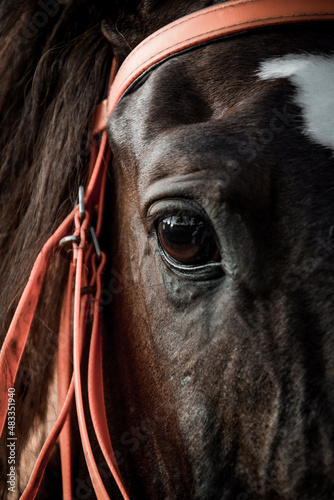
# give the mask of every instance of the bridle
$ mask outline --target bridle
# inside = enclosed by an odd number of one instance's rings
[[[100,138],[98,147],[94,146],[91,153],[90,178],[84,195],[80,189],[79,204],[64,221],[43,247],[36,261],[13,318],[0,353],[0,396],[0,435],[4,429],[8,407],[8,389],[13,387],[27,340],[46,272],[52,259],[63,245],[70,244],[73,252],[69,270],[68,286],[64,299],[59,335],[58,370],[58,386],[59,416],[41,451],[28,484],[21,498],[30,500],[36,497],[48,460],[59,437],[60,443],[64,500],[73,499],[71,445],[69,410],[75,397],[80,434],[87,465],[97,499],[109,499],[92,451],[85,417],[81,376],[82,352],[88,318],[91,322],[91,334],[88,365],[88,391],[89,409],[96,436],[104,458],[124,498],[128,498],[116,461],[110,439],[104,403],[99,302],[101,294],[101,278],[106,258],[97,245],[101,230],[107,167],[111,153],[107,143],[107,120],[118,102],[137,80],[157,65],[169,58],[218,39],[254,29],[284,24],[317,21],[334,20],[334,0],[239,0],[216,5],[184,17],[164,27],[147,38],[132,51],[116,73],[116,61],[113,61],[108,98],[98,106],[93,126],[94,136]],[[71,335],[73,339],[73,373],[71,376]],[[91,236],[87,244],[89,232]]]

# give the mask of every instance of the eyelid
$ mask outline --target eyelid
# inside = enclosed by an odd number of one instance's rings
[[[195,203],[191,200],[176,198],[164,198],[166,199],[157,200],[148,208],[147,213],[145,218],[150,229],[155,228],[158,223],[165,218],[172,216],[183,216],[194,215],[194,213],[198,216],[211,223],[210,219],[202,207]]]
[[[201,282],[206,283],[209,281],[221,279],[225,274],[220,262],[212,262],[205,264],[193,265],[183,265],[175,261],[168,257],[159,244],[159,251],[161,258],[164,262],[167,267],[172,271],[174,275],[178,276],[183,279],[185,279],[199,283]]]
[[[174,209],[176,210],[171,209],[167,211],[165,210],[167,209],[162,209],[155,212],[156,213],[148,214],[146,217],[147,223],[150,229],[156,229],[160,222],[167,218],[177,216],[181,217],[192,216],[194,215],[194,212],[190,210],[186,210]],[[200,217],[200,214],[197,215]]]

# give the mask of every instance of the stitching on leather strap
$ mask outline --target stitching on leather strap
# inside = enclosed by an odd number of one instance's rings
[[[230,24],[226,26],[226,29],[234,28],[243,26],[246,28],[251,25],[253,25],[261,21],[276,21],[280,19],[290,19],[291,24],[297,19],[302,18],[317,17],[321,18],[324,16],[331,15],[330,11],[328,13],[316,14],[304,14],[306,15],[298,14],[285,16],[281,16],[261,18],[253,20],[240,23]],[[192,40],[196,40],[197,36],[194,37],[186,38],[181,42],[177,43],[171,47],[171,54],[175,53],[178,46],[182,47],[183,42],[191,42]],[[130,81],[132,77],[136,72],[137,68],[130,73],[129,73],[127,77],[123,79],[122,83],[119,86],[119,88],[123,87],[124,83],[128,80]],[[155,54],[155,56],[145,60],[145,64],[149,65],[150,62],[155,59],[156,56],[165,52],[166,49],[163,49]],[[221,37],[225,36],[221,29],[218,29],[206,32],[207,35],[213,35],[216,33],[222,33]],[[262,26],[258,28],[269,27],[267,26]],[[250,1],[255,1],[253,0],[247,0]],[[110,117],[110,111],[109,114]]]
[[[242,0],[233,3],[231,2],[221,4],[215,7],[211,7],[204,9],[198,13],[191,14],[171,23],[176,27],[189,22],[189,19],[197,19],[201,17],[206,16],[208,12],[212,12],[221,11],[228,9],[232,9],[240,5],[244,5],[250,3],[257,3],[259,0]],[[145,40],[135,47],[129,55],[127,59],[130,60],[136,57],[136,53],[156,38],[161,36],[164,33],[170,30],[170,25],[168,25],[160,29]],[[273,17],[265,18],[260,17],[256,20],[252,21],[248,21],[247,24],[253,22],[257,22],[262,20],[266,20],[293,17],[302,16],[306,17],[311,14],[292,14],[287,16],[282,15]],[[238,26],[246,23],[237,23],[235,24],[227,25],[226,28]],[[318,14],[321,15],[329,15],[330,12]]]
[[[218,6],[205,9],[202,11],[190,15],[180,19],[173,22],[173,26],[180,26],[183,24],[188,22],[190,17],[193,19],[197,19],[206,15],[208,11],[212,12],[216,12],[218,10],[223,10],[229,8],[233,8],[240,4],[253,3],[258,0],[243,0],[233,3],[230,2],[223,4],[218,5]],[[170,30],[170,25],[166,25],[168,26],[162,28],[150,36],[136,47],[132,51],[128,57],[135,57],[137,49],[140,50],[140,47],[143,47],[162,34]]]

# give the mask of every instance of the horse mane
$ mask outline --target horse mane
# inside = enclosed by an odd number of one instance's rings
[[[79,185],[85,183],[87,177],[91,139],[91,125],[96,105],[103,99],[113,54],[110,44],[101,31],[101,23],[108,14],[102,2],[45,0],[45,2],[2,0],[0,10],[0,71],[1,77],[0,100],[0,112],[2,119],[0,134],[0,271],[2,283],[0,292],[1,344],[3,340],[19,298],[28,279],[34,260],[48,238],[71,210],[75,202]],[[45,389],[52,375],[57,349],[57,334],[62,296],[60,289],[67,266],[66,260],[59,258],[50,272],[54,277],[45,288],[42,301],[39,305],[31,336],[24,355],[16,386],[17,408],[18,456],[23,448],[37,408],[42,418],[47,403]],[[1,447],[0,470],[6,471],[5,447]],[[0,484],[0,491],[5,491],[6,487]],[[47,344],[50,351],[44,351]]]
[[[1,200],[0,228],[1,268],[2,282],[7,284],[1,288],[1,328],[8,328],[7,309],[12,304],[26,281],[31,264],[41,246],[73,205],[79,183],[85,182],[91,141],[90,128],[95,107],[103,96],[112,54],[110,46],[101,33],[101,10],[85,2],[60,4],[50,2],[55,6],[54,15],[49,15],[45,27],[37,29],[36,24],[44,19],[40,5],[33,1],[15,2],[3,1],[0,22],[2,27],[0,67],[2,82],[0,94],[0,108],[3,121],[0,134],[1,154],[0,178]]]

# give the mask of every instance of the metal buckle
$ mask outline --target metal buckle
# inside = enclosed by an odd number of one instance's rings
[[[101,257],[101,251],[99,243],[94,229],[91,225],[90,228],[90,232],[92,239],[93,244],[95,249],[95,252],[98,258],[100,259]]]
[[[60,252],[67,260],[72,260],[73,244],[79,245],[81,240],[79,235],[74,234],[62,238],[59,242]],[[84,188],[83,186],[79,186],[78,201],[78,208],[80,221],[82,222],[85,216]],[[101,250],[96,234],[94,227],[90,225],[89,229],[91,237],[92,242],[94,247],[97,258],[100,259],[101,257]]]

